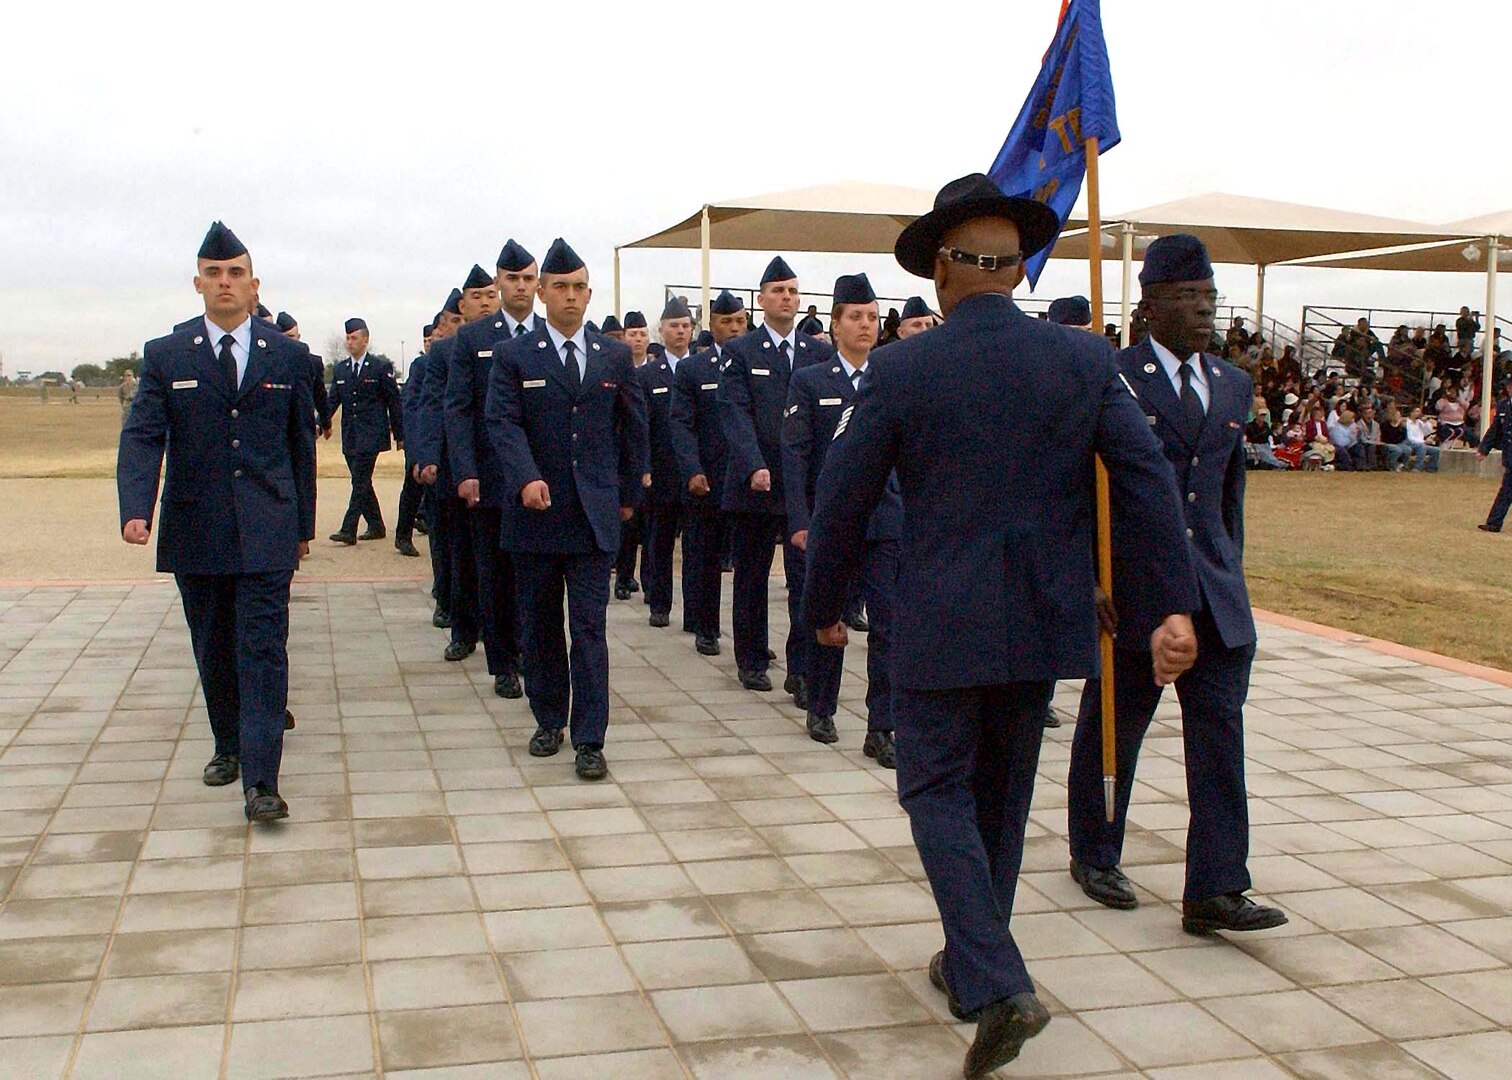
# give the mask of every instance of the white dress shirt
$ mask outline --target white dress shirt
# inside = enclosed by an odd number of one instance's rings
[[[501,309],[500,313],[505,325],[509,339],[517,336],[519,327],[523,325],[528,333],[534,330],[534,312],[527,316],[527,321],[522,322],[514,319],[508,312]]]
[[[794,328],[785,337],[780,335],[769,325],[764,325],[771,339],[774,348],[779,348],[784,341],[788,344],[787,356],[791,362],[796,353],[796,322]]]
[[[665,353],[665,358],[671,371],[675,373],[679,363],[686,359],[688,353],[681,357],[674,355],[669,349]]]
[[[587,355],[584,329],[581,325],[571,339],[576,351],[576,362],[581,383],[586,373],[586,363]],[[548,334],[565,369],[567,358],[565,344],[569,339],[563,335],[553,326],[548,321],[547,326]]]
[[[1182,361],[1178,360],[1172,351],[1151,336],[1150,342],[1168,377],[1179,401],[1182,390],[1182,384],[1180,372]],[[1206,413],[1210,405],[1210,392],[1207,372],[1204,366],[1202,353],[1193,352],[1191,359],[1192,374],[1191,383]]]
[[[842,354],[839,359],[846,376],[851,382],[854,389],[859,390],[859,382],[858,375],[864,375],[869,368],[869,360],[864,362],[859,368],[853,366]]]
[[[251,319],[249,315],[236,329],[229,331],[233,339],[231,347],[236,364],[238,389],[245,376],[251,343]],[[210,343],[214,354],[219,358],[221,339],[229,332],[215,325],[207,316],[203,320],[207,339]]]

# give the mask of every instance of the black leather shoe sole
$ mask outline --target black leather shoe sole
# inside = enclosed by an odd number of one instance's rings
[[[449,629],[452,625],[452,619],[449,613],[438,608],[433,614],[432,623],[433,627],[441,629]]]
[[[948,1009],[952,1016],[963,1022],[975,1022],[981,1014],[965,1012],[949,987],[944,976],[944,953],[942,949],[933,956],[928,967],[928,974],[931,984],[946,997]]]
[[[602,752],[594,750],[579,750],[577,754],[574,767],[576,775],[582,779],[592,781],[604,779],[607,775],[607,763]]]
[[[555,756],[560,750],[563,740],[562,732],[539,727],[530,740],[528,749],[531,756],[538,757],[546,757]]]
[[[285,719],[284,728],[286,731],[295,729],[296,725],[296,722],[292,712],[287,709],[285,711]]]
[[[1493,527],[1487,524],[1480,524],[1476,526],[1478,530],[1490,533],[1497,533],[1501,531],[1501,528]]]
[[[368,541],[385,539],[387,535],[386,531],[374,531],[370,530],[366,532],[358,534],[357,539],[360,541]]]
[[[1233,913],[1200,910],[1183,913],[1182,929],[1192,936],[1207,937],[1218,931],[1233,932],[1249,932],[1276,928],[1287,924],[1289,918],[1280,909],[1253,904],[1249,904]]]
[[[443,658],[448,661],[458,662],[473,654],[476,648],[475,643],[469,643],[453,642],[447,646],[443,653]]]
[[[401,556],[412,557],[419,557],[420,553],[412,542],[396,542],[395,548]]]
[[[248,820],[253,823],[265,823],[288,818],[289,814],[287,803],[276,793],[260,793],[251,795],[246,801],[245,814]]]
[[[348,546],[354,546],[357,542],[356,535],[338,532],[329,536],[329,540]]]
[[[1132,910],[1138,906],[1138,900],[1131,887],[1121,885],[1115,881],[1110,882],[1098,871],[1093,868],[1086,867],[1073,859],[1070,864],[1070,875],[1088,897],[1107,907],[1118,910]]]
[[[231,755],[215,755],[204,768],[202,776],[203,783],[207,786],[216,787],[228,785],[239,777],[239,759]]]
[[[846,626],[851,630],[858,633],[869,633],[869,624],[865,619],[859,618],[845,620]]]
[[[700,636],[696,638],[695,647],[698,653],[708,656],[717,656],[721,654],[721,648],[717,639]]]
[[[614,598],[617,600],[628,600],[631,595],[629,590],[620,586],[616,586],[614,590]]]
[[[1042,1031],[1050,1022],[1050,1015],[1033,993],[1021,993],[990,1005],[982,1010],[975,1039],[965,1059],[963,1074],[966,1080],[976,1080],[987,1075],[1018,1057],[1024,1043]]]
[[[656,628],[664,628],[670,625],[669,613],[661,613],[653,611],[649,617],[649,626]]]
[[[754,691],[768,692],[772,690],[772,685],[769,678],[765,672],[747,671],[740,671],[739,676],[739,681],[742,687]]]
[[[522,697],[523,693],[519,675],[507,674],[495,677],[495,692],[497,696],[507,699],[518,699]]]
[[[832,744],[838,742],[838,734],[835,728],[833,718],[809,713],[806,719],[806,725],[810,738],[814,741],[825,744]]]
[[[888,769],[896,769],[895,742],[891,739],[875,737],[870,732],[863,743],[863,752],[866,757],[876,760],[879,766]]]
[[[1043,721],[1043,727],[1046,729],[1053,729],[1062,727],[1062,722],[1060,718],[1053,708],[1047,707]]]

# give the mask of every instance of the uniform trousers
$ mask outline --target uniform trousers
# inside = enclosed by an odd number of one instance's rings
[[[288,657],[289,599],[292,570],[262,573],[210,575],[176,574],[217,753],[240,755],[244,788],[261,784],[276,792],[282,751],[288,690]]]
[[[1493,502],[1486,524],[1499,530],[1503,525],[1509,509],[1512,508],[1512,469],[1504,469],[1501,484]]]
[[[346,454],[345,457],[351,478],[351,494],[347,511],[343,519],[341,531],[347,534],[355,534],[359,518],[365,519],[370,530],[380,531],[384,529],[381,508],[373,486],[372,477],[378,455],[374,454]]]
[[[1194,617],[1199,646],[1197,662],[1174,683],[1180,706],[1190,816],[1187,839],[1185,900],[1201,900],[1251,888],[1247,864],[1249,833],[1244,768],[1242,717],[1255,645],[1226,648],[1210,614],[1205,610]],[[1155,684],[1150,652],[1116,647],[1114,665],[1117,766],[1114,822],[1106,822],[1102,779],[1101,680],[1092,678],[1085,683],[1071,755],[1068,788],[1068,819],[1071,856],[1084,865],[1107,870],[1119,864],[1138,753],[1164,689]]]
[[[468,508],[464,500],[451,496],[441,496],[438,506],[438,517],[447,540],[449,572],[448,606],[452,623],[450,633],[451,642],[475,645],[479,638],[476,583],[477,573],[475,566],[473,536]]]
[[[898,792],[945,928],[945,975],[962,1008],[971,1012],[1011,995],[1034,990],[1022,956],[1009,928],[1042,735],[1043,714],[1053,692],[1052,682],[1016,682],[996,685],[942,690],[894,689],[894,709]]]
[[[712,638],[721,636],[721,563],[728,540],[729,528],[728,518],[717,510],[688,507],[683,511],[683,575],[685,612],[694,634]]]
[[[447,518],[442,509],[443,497],[432,484],[426,488],[427,497],[422,506],[422,512],[429,531],[429,547],[433,578],[431,596],[444,611],[451,611],[451,564],[450,539],[447,533]]]
[[[500,548],[501,509],[480,505],[467,512],[473,540],[472,545],[476,576],[476,614],[478,631],[484,644],[488,671],[490,675],[518,674],[520,651],[520,622],[514,564],[511,556]]]
[[[871,630],[867,637],[868,652],[867,663],[868,687],[866,696],[868,731],[893,731],[890,667],[891,623],[898,568],[898,545],[896,540],[866,543],[855,593],[864,598],[871,620]],[[807,649],[806,687],[810,713],[831,717],[835,716],[843,669],[844,649],[816,644]],[[800,622],[807,624],[800,611]]]
[[[768,585],[778,531],[785,522],[785,516],[765,513],[733,513],[731,519],[734,564],[732,608],[732,626],[737,666],[742,671],[765,672],[768,668]]]
[[[396,514],[395,541],[412,541],[415,523],[419,515],[425,489],[413,476],[411,472],[406,472],[401,491]]]
[[[615,570],[616,582],[626,584],[635,579],[637,556],[639,555],[644,576],[649,554],[642,550],[642,543],[645,520],[645,514],[641,509],[637,509],[628,521],[622,522],[621,538],[615,562]]]
[[[806,623],[802,616],[802,598],[807,575],[806,552],[791,544],[784,528],[782,539],[784,571],[787,587],[787,604],[790,624],[784,650],[788,675],[807,679],[816,674],[822,679],[826,674],[815,671],[824,661],[819,655],[821,649],[812,631],[806,629]],[[839,668],[843,660],[843,655],[839,660],[831,658],[836,692],[838,691]]]
[[[673,573],[674,551],[680,526],[680,506],[675,503],[649,503],[645,510],[645,530],[647,555],[642,566],[642,583],[652,614],[667,614],[671,610],[673,598]]]
[[[596,551],[580,554],[512,552],[522,616],[523,682],[537,725],[557,731],[569,726],[573,748],[603,748],[608,722],[608,660],[606,622],[611,554]],[[564,592],[570,648],[563,627]]]

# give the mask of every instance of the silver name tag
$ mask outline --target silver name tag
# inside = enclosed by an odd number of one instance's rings
[[[535,379],[531,380],[524,380],[522,384],[523,388],[543,388],[546,384],[546,380],[542,379]]]
[[[177,390],[190,389],[197,388],[199,384],[197,379],[190,379],[188,380],[180,380],[172,382],[172,389]]]
[[[821,406],[835,406],[843,404],[843,399],[838,397],[834,397],[830,398],[820,398],[818,404]]]
[[[656,387],[651,390],[652,394],[663,394],[668,393],[670,388],[666,387]]]
[[[752,368],[749,372],[753,375],[766,376],[770,376],[770,369],[758,368]]]
[[[718,383],[706,383],[701,385],[701,391],[718,390]]]
[[[491,350],[480,350],[477,355],[481,358],[491,358],[493,354]]]

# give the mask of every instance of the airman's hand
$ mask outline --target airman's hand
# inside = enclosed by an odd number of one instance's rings
[[[1198,653],[1197,641],[1191,618],[1184,614],[1174,614],[1167,617],[1151,635],[1151,648],[1155,682],[1161,687],[1174,682],[1194,664]]]
[[[548,485],[542,480],[536,480],[525,485],[520,494],[522,505],[526,508],[541,511],[549,509],[551,503]],[[476,480],[471,482],[476,485]]]
[[[458,497],[464,501],[469,508],[475,508],[480,501],[480,488],[478,479],[472,478],[460,482],[457,486]]]
[[[147,522],[143,519],[132,519],[125,524],[122,531],[123,540],[128,544],[139,545],[147,544],[150,532]]]
[[[844,648],[848,643],[848,636],[846,627],[842,619],[831,626],[817,630],[815,634],[820,645]]]
[[[689,480],[688,489],[692,494],[699,496],[704,496],[710,493],[710,487],[706,476],[700,473],[695,475]]]
[[[808,535],[808,530],[801,530],[791,535],[790,540],[793,546],[800,550],[806,551]]]
[[[750,478],[750,490],[758,492],[770,492],[771,488],[771,476],[769,470],[764,468],[755,471]]]

